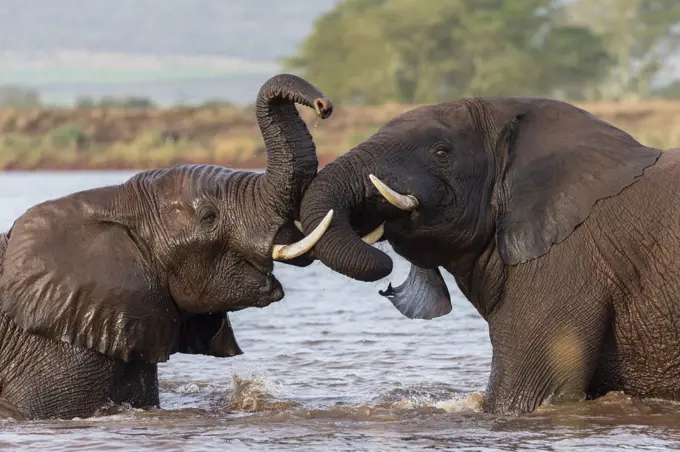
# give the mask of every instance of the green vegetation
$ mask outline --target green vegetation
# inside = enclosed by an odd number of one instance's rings
[[[97,100],[86,96],[81,96],[76,101],[76,108],[83,109],[91,109],[100,108],[104,109],[111,108],[150,108],[155,106],[151,99],[148,98],[131,96],[130,97],[118,98],[107,96]]]
[[[0,108],[35,108],[40,106],[40,96],[37,90],[36,90],[15,85],[0,85]]]
[[[649,97],[653,94],[652,83],[664,68],[667,58],[677,50],[680,39],[680,3],[675,0],[574,0],[570,2],[551,0],[345,0],[316,21],[313,33],[305,40],[296,56],[285,60],[285,65],[322,87],[333,100],[361,104],[379,104],[390,101],[410,103],[428,103],[479,95],[547,96],[573,100],[618,100]]]
[[[563,12],[564,22],[585,26],[596,34],[603,42],[608,55],[614,60],[609,67],[606,76],[596,88],[595,97],[615,100],[642,99],[655,95],[664,96],[664,89],[655,91],[652,87],[653,82],[660,72],[664,70],[671,56],[677,53],[680,45],[680,3],[676,0],[576,0],[566,6]]]
[[[645,144],[663,148],[680,147],[680,104],[667,99],[680,99],[680,77],[668,70],[680,47],[680,0],[343,0],[316,21],[312,32],[300,46],[298,54],[285,60],[286,70],[296,71],[315,84],[337,105],[332,119],[318,122],[311,112],[303,108],[323,165],[365,139],[389,119],[419,104],[440,102],[473,96],[546,96],[575,102],[601,118],[623,128]],[[167,166],[182,162],[205,162],[242,167],[262,167],[265,163],[264,148],[252,107],[240,110],[217,98],[196,107],[158,109],[148,97],[79,99],[75,109],[42,107],[38,91],[14,86],[0,87],[0,169],[58,168],[142,168]],[[66,68],[76,81],[119,81],[119,72],[98,68],[98,75]],[[26,75],[21,79],[40,86],[51,77],[64,77],[64,73],[40,70],[40,84]],[[143,72],[143,79],[157,77],[160,69]],[[185,77],[187,72],[175,71],[168,78]],[[203,77],[212,72],[199,71]]]
[[[0,169],[98,169],[167,167],[177,163],[210,163],[243,168],[262,168],[265,164],[264,146],[255,119],[253,110],[219,106],[202,106],[165,109],[148,108],[144,109],[126,108],[0,110]],[[330,120],[318,121],[311,111],[304,109],[302,113],[315,140],[321,165],[327,163],[366,139],[391,118],[416,106],[411,104],[388,104],[380,106],[339,106]],[[579,105],[603,119],[623,128],[645,144],[663,148],[680,147],[680,102],[663,100],[623,103],[588,103]]]

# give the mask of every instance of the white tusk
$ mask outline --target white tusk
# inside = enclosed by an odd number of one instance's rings
[[[308,236],[297,242],[286,245],[274,245],[272,252],[272,259],[281,261],[293,259],[306,253],[313,248],[327,230],[333,217],[333,210],[329,210],[329,211],[320,223]]]
[[[301,232],[303,232],[302,225],[300,221],[296,220],[295,219],[294,223],[297,229]]]
[[[362,241],[368,244],[368,245],[372,245],[382,238],[382,237],[384,233],[384,228],[385,224],[384,222],[374,230],[368,234],[362,237]]]
[[[369,178],[373,184],[380,193],[389,203],[402,210],[407,211],[414,211],[419,205],[418,199],[411,195],[402,195],[393,190],[373,175],[370,173]]]

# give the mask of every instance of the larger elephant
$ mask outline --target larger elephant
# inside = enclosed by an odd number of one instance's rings
[[[267,167],[265,173],[245,172],[209,165],[184,165],[141,172],[123,184],[84,191],[42,203],[27,210],[0,240],[0,413],[27,418],[90,416],[105,403],[127,403],[135,407],[159,406],[157,364],[177,352],[226,357],[241,354],[226,313],[252,306],[263,307],[284,297],[282,288],[272,273],[274,259],[304,265],[312,261],[304,255],[323,232],[324,226],[304,239],[294,226],[302,193],[318,171],[314,142],[296,109],[295,102],[313,108],[324,119],[332,113],[332,105],[314,86],[295,76],[283,74],[271,78],[260,90],[255,113],[267,148]]]
[[[634,396],[680,399],[680,151],[648,148],[621,130],[568,103],[545,99],[509,98],[476,98],[417,108],[392,119],[367,140],[320,171],[306,193],[301,206],[302,229],[310,231],[319,224],[328,208],[336,212],[329,229],[314,249],[314,255],[332,269],[359,280],[374,281],[391,274],[392,259],[371,244],[380,236],[413,265],[405,284],[382,292],[406,316],[424,318],[440,316],[451,310],[449,295],[438,268],[443,266],[455,279],[461,291],[487,322],[493,351],[491,373],[485,396],[484,410],[495,413],[529,412],[547,399],[595,397],[616,389]]]

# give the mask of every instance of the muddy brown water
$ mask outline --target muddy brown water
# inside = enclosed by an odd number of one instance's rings
[[[231,316],[237,338],[245,354],[229,359],[175,354],[168,363],[160,365],[161,410],[143,411],[114,406],[95,418],[23,422],[0,420],[0,448],[17,451],[26,450],[135,450],[156,451],[244,450],[369,451],[422,450],[663,450],[680,448],[680,404],[651,400],[636,400],[615,392],[595,401],[543,407],[528,416],[494,416],[481,413],[480,407],[490,367],[491,350],[486,324],[459,294],[451,277],[445,276],[455,299],[452,314],[431,321],[406,319],[377,293],[389,282],[360,283],[331,272],[320,263],[301,270],[277,264],[276,272],[286,291],[285,299],[267,308],[239,311]],[[0,222],[4,231],[30,205],[78,190],[127,180],[131,172],[69,172],[65,173],[0,173]],[[388,280],[400,283],[409,271],[407,263],[396,257],[395,271]]]

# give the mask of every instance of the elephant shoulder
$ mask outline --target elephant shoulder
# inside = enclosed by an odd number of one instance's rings
[[[670,179],[680,181],[677,176],[680,176],[680,148],[675,148],[662,151],[658,163],[644,172],[653,178]]]
[[[642,208],[642,199],[653,200],[653,206],[663,206],[667,214],[671,215],[676,211],[675,207],[680,200],[680,149],[671,149],[662,151],[658,160],[655,165],[645,168],[644,172],[639,178],[634,190],[623,190],[618,197],[622,203],[638,202]]]

